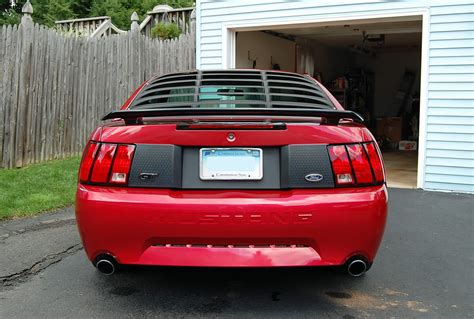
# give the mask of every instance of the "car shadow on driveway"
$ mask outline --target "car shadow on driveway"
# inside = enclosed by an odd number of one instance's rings
[[[136,306],[142,309],[151,309],[168,313],[178,312],[185,315],[200,316],[284,317],[298,315],[299,317],[319,315],[349,318],[355,318],[372,311],[386,309],[385,302],[378,297],[362,294],[357,290],[367,285],[366,280],[369,277],[353,278],[334,268],[292,268],[266,269],[206,268],[128,267],[111,277],[103,277],[99,274],[98,282],[101,287],[109,287],[104,292],[115,298],[120,297],[132,297]]]

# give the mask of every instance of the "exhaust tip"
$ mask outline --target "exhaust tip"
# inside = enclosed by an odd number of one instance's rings
[[[99,259],[96,264],[96,268],[103,274],[107,275],[111,275],[115,273],[116,268],[115,264],[111,261],[107,259]]]
[[[353,259],[347,266],[347,270],[348,274],[354,277],[358,277],[363,275],[368,269],[367,268],[367,262],[361,259]]]

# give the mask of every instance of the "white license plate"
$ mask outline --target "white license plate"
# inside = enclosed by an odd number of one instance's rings
[[[263,177],[263,154],[262,149],[256,148],[204,148],[200,150],[200,176],[201,180],[261,180]]]

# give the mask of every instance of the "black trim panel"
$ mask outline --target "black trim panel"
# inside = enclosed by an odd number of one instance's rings
[[[182,148],[178,146],[172,145],[138,144],[136,148],[130,174],[128,187],[159,188],[181,188],[182,174]]]
[[[305,145],[289,145],[281,148],[281,188],[285,189],[298,188],[332,188],[335,186],[330,159],[327,150],[326,145],[315,145],[311,144]],[[319,181],[315,181],[311,182],[306,180],[306,176],[311,174],[318,174],[323,178]]]

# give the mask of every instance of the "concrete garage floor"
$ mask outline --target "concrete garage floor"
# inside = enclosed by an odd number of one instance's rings
[[[132,269],[107,278],[93,269],[82,250],[66,252],[47,267],[31,276],[10,280],[11,286],[0,286],[0,318],[209,318],[467,318],[473,318],[474,243],[473,236],[474,196],[399,189],[389,189],[390,209],[385,236],[372,269],[362,278],[353,278],[326,269],[226,269],[160,268]],[[28,232],[38,242],[64,241],[67,235],[77,238],[74,232],[44,232],[44,228],[33,227],[6,239],[16,243]],[[0,223],[0,230],[21,226]],[[0,241],[0,255],[5,256],[5,241]],[[64,226],[56,224],[55,228],[70,227],[69,222],[63,222]],[[15,262],[0,259],[0,265]],[[53,223],[44,221],[44,227]]]
[[[415,189],[417,186],[417,174],[418,156],[418,152],[414,151],[392,151],[390,152],[384,152],[383,156],[387,177],[387,183],[388,187],[401,188]]]

